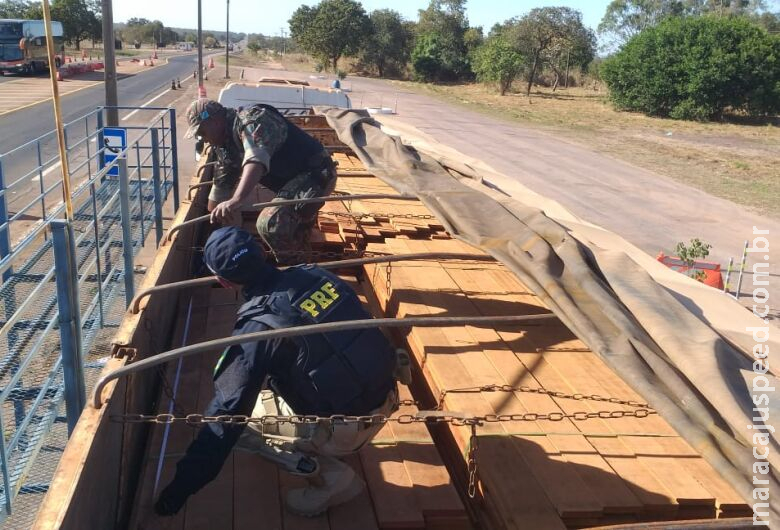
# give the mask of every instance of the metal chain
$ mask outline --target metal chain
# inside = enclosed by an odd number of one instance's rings
[[[208,423],[214,423],[234,425],[269,425],[292,424],[297,425],[322,423],[339,424],[378,424],[383,425],[388,423],[407,424],[451,424],[455,426],[464,426],[481,425],[485,423],[545,421],[559,422],[568,419],[576,421],[585,421],[589,419],[616,419],[629,417],[642,418],[657,414],[655,410],[641,408],[631,411],[609,411],[562,413],[564,412],[503,414],[469,415],[456,412],[435,410],[421,411],[415,414],[405,414],[389,417],[381,414],[360,416],[346,415],[334,415],[322,417],[314,415],[268,415],[260,417],[253,417],[245,415],[231,415],[207,416],[200,414],[190,414],[183,416],[162,413],[149,415],[139,414],[111,415],[111,421],[127,423],[148,423],[163,424],[182,423],[192,425],[200,425]]]
[[[372,212],[358,213],[346,212],[322,211],[320,213],[324,215],[331,215],[337,217],[350,218],[358,221],[364,218],[397,219],[408,219],[431,220],[437,219],[434,215],[428,214],[398,213],[387,212],[383,213]]]
[[[617,398],[601,396],[596,394],[586,394],[576,393],[572,394],[540,388],[534,388],[526,386],[515,387],[510,385],[498,385],[493,384],[481,386],[441,390],[437,405],[437,410],[441,410],[444,404],[444,400],[447,394],[452,393],[471,393],[494,392],[515,392],[532,393],[550,396],[556,398],[570,399],[580,401],[587,401],[604,402],[644,409],[652,410],[650,406],[646,403],[630,400],[625,400]]]
[[[381,414],[361,416],[335,415],[324,417],[309,415],[271,415],[259,417],[239,415],[206,416],[199,414],[191,414],[184,416],[176,416],[172,414],[145,415],[141,414],[111,415],[110,420],[128,423],[150,423],[163,424],[184,423],[188,425],[200,425],[208,423],[217,423],[237,426],[252,424],[263,426],[287,423],[296,424],[347,424],[358,423],[364,426],[390,423],[407,424],[420,423],[429,425],[442,424],[451,424],[455,426],[469,426],[471,431],[467,461],[468,482],[467,493],[470,498],[476,497],[477,483],[479,479],[477,457],[479,442],[476,428],[486,423],[547,420],[552,421],[561,421],[565,419],[580,421],[591,419],[612,419],[628,417],[643,418],[656,414],[655,410],[638,409],[631,411],[611,411],[563,413],[557,412],[545,413],[495,414],[479,416],[470,416],[462,413],[443,411],[420,411],[416,414],[406,414],[390,417]],[[400,405],[417,405],[413,400],[402,400]]]
[[[477,425],[472,423],[471,428],[471,434],[469,444],[469,449],[467,459],[468,482],[467,491],[469,498],[473,499],[476,494],[476,486],[478,478],[478,466],[477,462],[478,438],[476,431]]]
[[[392,262],[388,262],[386,268],[386,297],[389,299],[391,295],[392,283]]]

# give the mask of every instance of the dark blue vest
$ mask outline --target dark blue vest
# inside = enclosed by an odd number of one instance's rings
[[[284,398],[296,413],[324,415],[339,414],[363,415],[381,406],[395,383],[393,376],[396,356],[391,345],[378,328],[294,337],[290,339],[298,346],[297,357],[289,363],[288,373],[271,373],[270,384],[274,391]],[[250,319],[275,329],[320,323],[365,319],[370,318],[351,287],[333,274],[313,266],[302,266],[288,269],[279,273],[277,281],[266,289],[269,295],[256,296],[240,307],[238,327]]]

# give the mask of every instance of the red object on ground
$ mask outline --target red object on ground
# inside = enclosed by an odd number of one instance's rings
[[[57,75],[56,77],[57,81],[63,81],[63,77],[61,72],[62,71],[58,69],[57,71]]]
[[[210,57],[209,59],[208,68],[211,69],[215,68],[213,57]]]
[[[704,273],[705,277],[702,283],[722,290],[724,286],[721,271],[721,266],[719,263],[695,260],[694,263],[696,271],[700,271]],[[675,271],[685,274],[692,269],[682,260],[676,256],[667,256],[661,251],[657,257],[658,261]]]

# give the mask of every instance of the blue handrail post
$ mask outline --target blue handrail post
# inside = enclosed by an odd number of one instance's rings
[[[76,271],[73,267],[75,263],[75,244],[71,225],[66,220],[52,220],[51,224],[55,265],[60,336],[65,393],[68,432],[70,436],[86,403],[86,394],[81,349],[81,340],[80,313]]]
[[[124,266],[124,277],[126,301],[128,307],[134,297],[134,248],[131,229],[131,216],[129,190],[129,182],[127,166],[127,161],[124,157],[117,160],[119,167],[119,183],[120,207],[122,231],[122,243]]]
[[[179,185],[178,162],[177,137],[176,118],[176,113],[174,108],[170,108],[170,121],[171,149],[171,155],[172,181],[174,204],[174,212],[178,211],[179,205]]]
[[[153,185],[154,207],[155,219],[156,241],[158,247],[163,236],[162,200],[160,169],[159,142],[158,131],[155,127],[150,130],[151,135],[152,175]]]
[[[3,170],[3,162],[0,158],[0,191],[4,191],[0,199],[0,225],[6,225],[0,231],[0,260],[9,256],[11,247],[10,242],[10,228],[7,204],[7,195]],[[13,273],[10,267],[2,273],[2,281],[6,283]]]

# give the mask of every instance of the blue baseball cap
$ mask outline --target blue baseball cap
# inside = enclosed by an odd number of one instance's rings
[[[209,237],[204,248],[204,262],[211,271],[218,276],[230,281],[240,284],[247,284],[252,283],[253,278],[263,273],[265,262],[264,252],[261,246],[256,242],[251,234],[239,228],[232,226],[218,228]]]

